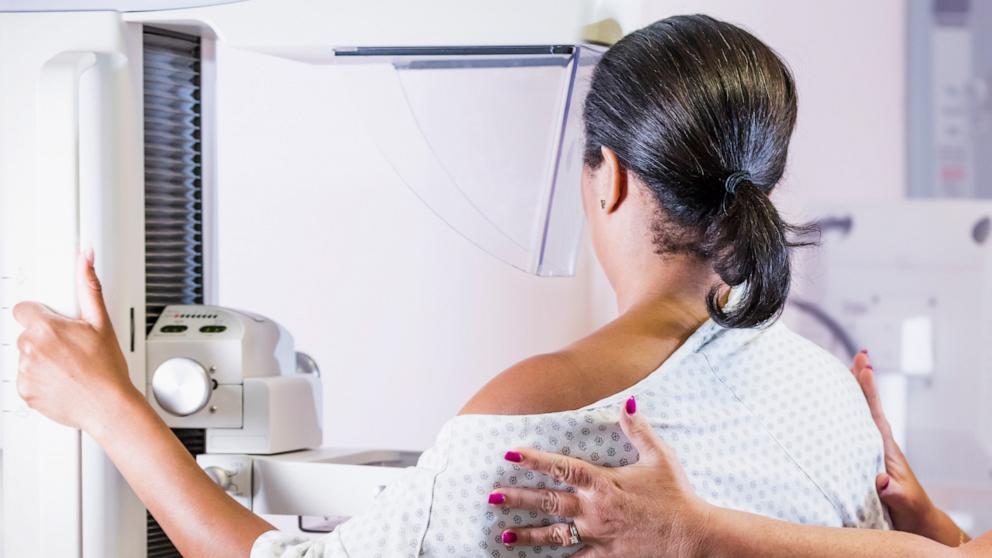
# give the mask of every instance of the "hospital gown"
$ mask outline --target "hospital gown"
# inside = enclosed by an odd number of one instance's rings
[[[501,558],[565,557],[578,549],[544,546],[507,548],[500,540],[503,529],[545,524],[558,519],[522,510],[489,506],[486,496],[499,487],[567,487],[502,459],[506,449],[529,447],[576,457],[598,465],[621,466],[637,462],[637,452],[618,427],[618,412],[626,398],[636,396],[639,408],[662,438],[675,449],[696,494],[712,504],[805,524],[885,529],[889,527],[873,481],[884,469],[882,442],[855,379],[837,359],[777,322],[763,329],[726,329],[708,320],[663,365],[634,386],[580,410],[525,416],[464,415],[451,419],[442,428],[433,447],[423,454],[418,464],[378,496],[373,509],[342,524],[333,533],[314,540],[274,531],[261,535],[252,548],[251,558],[401,558],[453,556]]]

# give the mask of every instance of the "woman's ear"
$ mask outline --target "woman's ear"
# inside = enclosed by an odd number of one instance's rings
[[[603,160],[601,164],[601,178],[598,185],[600,189],[600,201],[601,209],[609,213],[615,212],[626,198],[628,189],[627,178],[627,172],[613,150],[604,146],[601,149]]]

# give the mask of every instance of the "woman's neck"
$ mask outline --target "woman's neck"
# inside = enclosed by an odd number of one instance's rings
[[[639,266],[633,266],[614,277],[612,281],[620,314],[623,321],[633,321],[645,324],[660,332],[664,331],[684,337],[676,332],[681,329],[689,334],[707,319],[706,297],[712,288],[719,283],[719,279],[708,263],[695,257],[683,255],[668,255],[661,257],[653,254],[651,261]]]

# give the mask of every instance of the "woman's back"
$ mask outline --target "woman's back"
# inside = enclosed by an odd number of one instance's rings
[[[455,556],[525,557],[567,556],[576,549],[542,547],[508,548],[499,539],[504,529],[553,520],[486,503],[489,493],[505,486],[567,488],[540,474],[525,470],[503,460],[504,451],[517,446],[559,452],[602,465],[619,466],[635,462],[638,455],[617,426],[617,411],[631,394],[657,431],[675,449],[697,494],[711,503],[787,520],[817,525],[880,528],[888,527],[874,484],[875,476],[884,470],[881,440],[852,375],[834,358],[778,322],[763,329],[726,329],[708,320],[659,369],[634,386],[580,410],[534,415],[463,415],[448,422],[418,466],[383,493],[372,512],[349,521],[325,542],[324,556],[376,557]],[[256,546],[260,556],[279,555],[292,540],[273,535],[268,542],[276,547],[263,551],[265,540]]]

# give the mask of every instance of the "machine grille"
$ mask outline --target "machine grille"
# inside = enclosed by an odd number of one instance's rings
[[[201,111],[200,38],[145,26],[143,34],[145,213],[146,328],[149,332],[165,306],[171,304],[200,304],[204,303]],[[182,558],[180,554],[154,518],[147,514],[147,558]],[[178,429],[173,431],[193,456],[205,452],[205,431],[201,429]]]
[[[146,329],[150,331],[164,307],[169,304],[203,304],[203,209],[202,174],[200,42],[198,37],[147,27],[144,31],[144,124],[145,180],[146,306]]]

